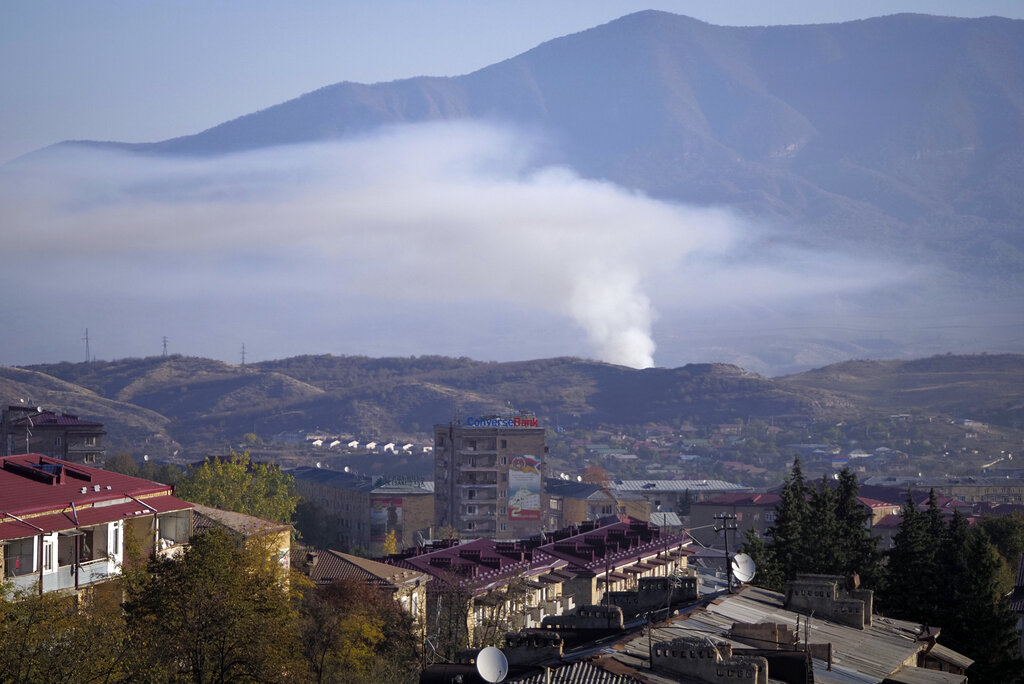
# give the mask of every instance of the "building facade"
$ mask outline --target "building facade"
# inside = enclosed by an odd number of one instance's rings
[[[90,464],[102,461],[105,452],[102,441],[106,433],[101,423],[82,420],[75,415],[45,410],[40,407],[13,405],[4,409],[0,418],[0,456],[33,453],[37,453],[72,462]]]
[[[406,481],[375,481],[371,478],[343,471],[311,467],[300,467],[288,472],[294,477],[297,492],[317,507],[321,525],[325,531],[325,538],[320,540],[324,546],[332,546],[348,551],[361,550],[372,555],[382,555],[388,535],[393,535],[397,550],[416,545],[432,536],[434,517],[434,495],[432,482]]]
[[[549,508],[544,485],[546,450],[545,432],[534,416],[519,414],[503,416],[469,417],[434,426],[434,468],[435,522],[439,528],[452,528],[461,536],[500,539],[519,539],[537,534],[546,527],[545,511]]]
[[[191,538],[193,504],[177,499],[171,486],[73,463],[38,454],[4,456],[0,462],[0,543],[3,549],[0,571],[4,582],[15,590],[44,592],[83,590],[117,576],[123,563],[132,560],[125,555],[126,540],[133,538],[142,558],[154,551],[161,555],[172,555]]]

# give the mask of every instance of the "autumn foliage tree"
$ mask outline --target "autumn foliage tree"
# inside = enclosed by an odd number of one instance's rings
[[[290,523],[300,498],[295,492],[294,479],[274,464],[255,463],[250,460],[248,452],[238,453],[232,451],[230,459],[207,458],[202,465],[191,467],[187,475],[177,486],[177,495],[189,501],[213,507],[237,512],[283,523]]]
[[[360,580],[343,579],[334,583],[308,591],[303,601],[301,628],[302,651],[311,674],[311,681],[325,683],[416,682],[419,675],[418,640],[413,630],[411,617],[402,610],[389,594]]]

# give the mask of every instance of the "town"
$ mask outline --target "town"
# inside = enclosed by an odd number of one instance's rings
[[[1,489],[4,586],[11,615],[35,601],[71,600],[52,628],[82,620],[124,621],[119,642],[108,635],[93,655],[113,672],[141,667],[201,672],[210,662],[175,663],[143,648],[117,653],[157,634],[187,658],[208,647],[200,622],[156,627],[144,615],[186,587],[160,585],[214,560],[265,569],[271,579],[257,590],[279,601],[274,649],[257,657],[243,646],[220,653],[275,679],[275,668],[303,668],[315,681],[527,681],[745,681],[828,682],[834,672],[863,681],[965,682],[972,673],[1012,672],[1022,653],[1012,610],[1024,617],[1024,605],[1002,597],[1024,591],[1016,569],[1024,555],[1024,481],[1009,468],[1013,452],[971,477],[897,475],[918,449],[911,433],[928,419],[896,414],[866,430],[878,441],[845,438],[844,426],[745,424],[644,426],[636,436],[604,430],[588,435],[545,425],[532,413],[477,414],[436,424],[430,442],[361,443],[347,435],[306,432],[302,448],[319,460],[311,465],[263,462],[240,450],[182,467],[105,452],[103,424],[38,406],[16,404],[3,409]],[[935,587],[895,586],[912,521],[930,519],[935,551],[953,534],[975,534],[991,556],[990,596],[969,596],[992,625],[1010,619],[1009,631],[981,646],[963,637],[965,616],[948,625],[935,604]],[[376,456],[429,458],[432,474],[384,477],[366,470]],[[972,420],[943,422],[947,449],[966,450],[989,428]],[[250,629],[243,606],[193,606],[222,616],[216,630]],[[766,488],[738,481],[773,471],[778,457],[790,461],[782,482]],[[0,662],[7,676],[31,678],[32,657],[23,652]],[[726,457],[749,440],[769,454],[755,467]],[[722,477],[684,477],[712,461],[720,462]],[[5,623],[6,637],[25,643],[17,619]],[[47,635],[36,632],[34,648],[46,648]],[[789,443],[797,435],[831,439]],[[816,541],[786,548],[795,537]],[[88,625],[75,628],[95,639]]]

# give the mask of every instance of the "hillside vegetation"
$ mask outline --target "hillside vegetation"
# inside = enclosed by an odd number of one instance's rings
[[[22,399],[105,423],[112,448],[184,450],[186,456],[238,442],[248,432],[267,440],[277,434],[317,430],[373,437],[426,434],[434,423],[449,421],[455,410],[464,415],[520,410],[534,411],[545,425],[584,430],[652,424],[719,423],[751,419],[856,420],[878,415],[914,411],[977,419],[1019,428],[1024,419],[1024,355],[943,356],[913,361],[852,361],[786,377],[766,378],[731,365],[707,364],[639,370],[570,358],[501,363],[439,357],[381,358],[324,355],[300,357],[241,366],[206,359],[174,356],[33,366],[29,368],[0,368],[0,394],[8,404]]]

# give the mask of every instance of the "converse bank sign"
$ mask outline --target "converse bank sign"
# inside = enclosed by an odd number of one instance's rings
[[[536,428],[540,426],[536,417],[512,417],[490,416],[488,417],[470,417],[466,418],[466,425],[470,427],[518,428]]]

